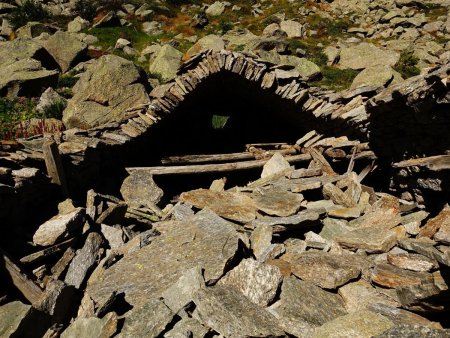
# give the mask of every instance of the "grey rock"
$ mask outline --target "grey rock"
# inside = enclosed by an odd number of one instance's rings
[[[84,60],[87,56],[87,44],[81,41],[80,42],[80,37],[75,34],[59,31],[53,35],[48,38],[44,43],[45,49],[51,54],[58,64],[62,72],[65,73],[79,62]]]
[[[222,219],[212,212],[204,210],[194,216],[179,222],[174,222],[164,227],[164,231],[161,236],[156,237],[146,246],[127,255],[118,262],[106,270],[101,281],[97,280],[88,284],[88,292],[95,302],[104,302],[112,292],[125,293],[126,301],[136,307],[142,306],[145,300],[142,296],[142,291],[146,293],[146,298],[159,298],[167,288],[177,282],[182,275],[188,270],[197,267],[204,269],[205,282],[209,284],[217,281],[224,273],[224,269],[234,258],[238,249],[239,237],[232,224]]]
[[[30,305],[23,304],[19,301],[14,301],[1,306],[0,307],[0,337],[4,338],[21,337],[28,337],[35,338],[41,337],[47,328],[46,326],[50,322]]]
[[[170,331],[164,335],[164,338],[184,338],[191,337],[206,338],[210,331],[210,329],[202,325],[196,320],[192,318],[184,318],[176,323],[174,327]]]
[[[159,337],[166,328],[172,321],[175,315],[161,300],[154,299],[147,302],[141,307],[133,308],[131,312],[126,315],[123,328],[118,336],[120,338],[147,337]]]
[[[212,34],[204,36],[200,39],[188,50],[184,56],[184,60],[191,57],[198,53],[208,50],[219,51],[224,49],[225,47],[225,43],[222,38],[216,35]]]
[[[399,324],[380,334],[373,337],[374,338],[395,338],[399,337],[406,338],[448,338],[450,335],[450,330],[442,330],[434,329],[424,326],[409,324]]]
[[[107,55],[101,57],[90,65],[73,88],[74,95],[63,113],[63,121],[67,128],[72,128],[76,127],[84,129],[95,127],[106,123],[117,122],[123,119],[127,109],[149,102],[149,97],[146,90],[145,83],[145,76],[142,70],[138,68],[130,61],[114,55]]]
[[[271,245],[272,237],[273,233],[272,226],[267,224],[261,224],[256,227],[252,233],[250,237],[251,246],[253,253],[258,260],[262,260],[266,252]]]
[[[296,71],[298,71],[299,75],[303,78],[307,80],[312,80],[318,78],[321,73],[320,67],[313,62],[305,58],[301,58],[296,56],[290,55],[284,55],[286,56],[281,56],[280,61],[281,63],[294,66]]]
[[[103,224],[101,224],[101,232],[103,236],[104,236],[108,243],[110,248],[113,250],[117,250],[123,246],[124,244],[123,235],[124,237],[123,231],[120,229],[114,228],[114,227]]]
[[[33,236],[33,242],[38,245],[45,246],[49,246],[61,241],[66,238],[71,234],[78,230],[82,231],[81,230],[82,225],[84,224],[85,214],[85,208],[76,208],[76,209],[66,214],[58,215],[49,220],[40,226]]]
[[[84,245],[81,249],[77,250],[76,255],[72,261],[70,265],[66,274],[65,281],[68,285],[72,285],[79,289],[83,283],[87,275],[93,266],[95,262],[98,258],[100,248],[103,242],[102,236],[97,233],[90,233],[87,237],[86,241]]]
[[[68,23],[68,26],[67,31],[70,33],[78,33],[82,30],[88,28],[90,24],[88,20],[86,20],[79,16],[78,16]]]
[[[101,319],[96,317],[84,318],[78,318],[61,334],[61,338],[73,338],[84,337],[101,338],[112,337],[116,333],[117,329],[117,323],[118,319],[116,314],[112,312],[107,314]]]
[[[356,313],[349,314],[335,319],[327,323],[316,329],[313,336],[314,338],[337,337],[354,337],[369,338],[382,333],[392,328],[394,325],[389,319],[379,314],[367,310],[363,310]]]
[[[194,301],[197,306],[197,310],[200,321],[225,337],[285,337],[284,333],[277,324],[276,318],[264,309],[250,302],[245,298],[235,289],[217,285],[217,286],[199,290],[195,295]]]
[[[60,95],[51,87],[48,87],[43,93],[39,99],[39,101],[35,109],[39,112],[44,113],[50,109],[54,107],[56,107],[64,109],[67,105],[67,99],[66,99]]]
[[[311,223],[311,221],[316,221],[321,216],[318,212],[310,210],[304,210],[294,215],[286,217],[260,217],[257,219],[252,221],[251,225],[256,227],[262,225],[269,225],[274,227],[274,231],[277,232]]]
[[[23,26],[21,27],[16,30],[16,36],[19,38],[33,38],[38,37],[42,34],[44,33],[48,34],[54,32],[54,29],[52,29],[46,25],[39,22],[28,22]]]
[[[145,206],[150,203],[151,205],[159,203],[159,202],[163,195],[163,191],[156,184],[153,179],[153,176],[148,174],[145,170],[140,171],[138,170],[132,172],[123,182],[120,190],[121,194],[124,199],[130,206],[135,207]]]
[[[280,29],[285,32],[289,38],[299,38],[303,37],[304,33],[304,28],[302,24],[296,21],[290,20],[287,20],[280,22]]]
[[[220,16],[225,10],[225,2],[221,1],[216,1],[208,7],[205,11],[205,12],[207,15],[215,17],[216,16]]]
[[[400,74],[392,69],[390,66],[384,65],[379,65],[375,66],[369,67],[359,73],[354,79],[350,88],[350,90],[365,86],[378,87],[386,87],[387,85],[394,84],[398,83],[402,79]]]
[[[290,165],[282,155],[278,153],[275,153],[268,162],[264,165],[263,170],[260,178],[264,178],[284,171],[290,169]]]
[[[163,81],[167,81],[171,80],[175,77],[178,70],[180,66],[181,59],[183,55],[182,53],[170,45],[166,44],[161,48],[152,63],[151,63],[149,68],[150,72],[159,74]]]
[[[336,318],[346,314],[344,304],[340,296],[330,292],[325,291],[318,287],[310,283],[298,279],[292,276],[284,279],[281,292],[280,301],[271,306],[273,312],[278,313],[277,318],[287,318],[291,320],[296,320],[305,321],[314,326],[319,326]]]
[[[219,281],[219,285],[230,286],[238,290],[254,303],[261,306],[267,306],[275,297],[283,278],[279,269],[274,266],[265,264],[252,259],[245,259],[235,268],[229,272]]]
[[[259,189],[253,193],[251,197],[255,202],[257,208],[267,214],[277,216],[286,217],[294,215],[300,208],[303,200],[303,196],[301,194],[293,193],[279,189],[270,188],[268,189]]]
[[[394,66],[399,60],[400,55],[394,51],[384,50],[370,43],[365,43],[365,42],[356,46],[346,47],[341,49],[339,65],[341,68],[362,69],[378,65],[383,65]]]
[[[164,298],[164,302],[174,313],[178,313],[182,309],[191,302],[193,301],[193,296],[197,290],[206,285],[203,278],[201,269],[197,267],[189,270],[184,273],[178,280],[178,281],[162,293],[162,297]]]
[[[282,259],[290,263],[293,274],[305,281],[309,282],[326,289],[335,289],[353,279],[357,278],[361,273],[361,258],[357,256],[348,254],[336,254],[325,252],[306,252],[298,254],[294,252],[289,252],[281,257]]]

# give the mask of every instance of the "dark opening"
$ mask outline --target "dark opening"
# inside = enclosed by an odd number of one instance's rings
[[[251,143],[284,142],[292,144],[306,132],[315,127],[312,122],[304,118],[300,106],[296,106],[292,101],[282,99],[269,90],[262,90],[259,84],[247,80],[233,73],[223,71],[211,76],[197,87],[173,112],[149,130],[147,134],[137,139],[120,154],[115,153],[114,157],[101,162],[107,175],[102,175],[103,181],[97,181],[96,189],[111,193],[117,193],[122,181],[127,175],[124,167],[136,167],[161,165],[161,158],[173,155],[226,153],[245,151],[245,145]],[[154,178],[168,196],[190,189],[209,186],[213,179],[227,175],[229,185],[242,184],[258,178],[261,170],[242,171],[231,174],[179,176],[171,175]]]

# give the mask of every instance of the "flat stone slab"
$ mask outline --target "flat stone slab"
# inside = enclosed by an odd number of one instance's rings
[[[351,337],[370,338],[375,335],[380,334],[390,329],[394,326],[393,322],[381,315],[367,310],[363,310],[356,313],[349,314],[335,319],[336,320],[331,321],[316,329],[313,337],[316,338],[343,337]]]
[[[361,273],[361,268],[358,262],[362,259],[354,255],[346,254],[336,254],[325,252],[305,252],[299,254],[295,252],[290,252],[282,256],[282,259],[290,263],[293,274],[305,281],[309,282],[326,289],[335,289],[353,279],[357,278]]]
[[[387,254],[387,260],[390,264],[398,267],[404,269],[415,271],[420,271],[425,272],[438,267],[438,265],[436,261],[419,254],[404,253],[406,254]]]
[[[382,263],[375,266],[373,271],[371,277],[372,282],[387,288],[393,288],[403,286],[422,284],[427,282],[432,283],[434,279],[432,275],[428,273],[424,272],[420,272],[405,270],[389,264]]]
[[[227,192],[218,192],[205,189],[200,189],[182,193],[180,197],[180,201],[191,204],[199,209],[207,208],[218,214],[218,215],[228,219],[244,223],[249,222],[255,219],[257,210],[256,203],[249,197],[241,193]]]
[[[290,216],[296,213],[300,208],[304,197],[300,194],[290,192],[279,189],[269,189],[267,190],[258,190],[252,194],[252,198],[255,202],[258,209],[269,215],[280,216],[285,217]]]
[[[319,326],[347,313],[345,309],[343,301],[339,295],[326,291],[310,283],[300,280],[292,276],[284,279],[281,292],[280,301],[272,305],[271,309],[277,313],[279,318],[287,318],[293,321],[299,320],[308,322],[310,325]]]
[[[390,250],[395,244],[397,240],[395,232],[388,230],[373,227],[363,228],[344,233],[335,237],[336,242],[340,245],[345,248],[354,249],[361,249],[371,253],[375,253],[386,252]]]
[[[268,305],[275,297],[283,278],[279,268],[272,265],[267,265],[252,259],[245,259],[235,268],[228,273],[219,281],[219,285],[231,286],[238,290],[254,303],[263,306]]]
[[[153,338],[160,337],[161,334],[172,321],[175,315],[163,302],[157,299],[154,299],[149,301],[141,307],[132,309],[131,312],[126,315],[123,327],[118,337],[123,338],[144,337]]]
[[[86,213],[84,208],[78,208],[66,214],[57,215],[41,225],[38,229],[33,236],[33,242],[38,245],[45,246],[49,246],[61,241],[65,238],[72,232],[76,230],[81,228],[84,222],[85,214]]]
[[[129,254],[105,271],[104,275],[88,286],[88,292],[96,303],[102,303],[109,297],[112,292],[125,293],[125,298],[127,302],[136,307],[142,306],[146,299],[160,297],[162,293],[181,278],[186,271],[196,267],[204,268],[205,282],[209,283],[217,281],[224,273],[224,269],[234,258],[238,248],[239,236],[230,222],[226,221],[210,211],[204,210],[191,217],[179,222],[173,222],[166,227],[162,235],[154,238],[150,244],[139,250]]]
[[[90,337],[94,338],[111,337],[116,333],[117,329],[117,316],[114,312],[109,313],[101,319],[96,317],[85,318],[79,317],[61,334],[61,338],[67,338]]]
[[[196,293],[194,301],[197,306],[196,310],[199,317],[200,321],[225,337],[285,337],[284,331],[279,328],[276,318],[266,310],[249,301],[238,291],[233,288],[221,286],[216,286],[200,290]]]

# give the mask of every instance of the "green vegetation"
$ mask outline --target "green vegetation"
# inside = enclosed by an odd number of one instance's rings
[[[27,137],[49,131],[44,119],[51,118],[61,119],[64,108],[63,102],[58,102],[48,107],[43,113],[36,111],[36,99],[19,98],[15,99],[4,98],[0,98],[0,139],[4,139],[6,140]],[[22,122],[26,121],[33,118],[42,119],[38,123],[30,129],[23,126]]]
[[[22,4],[22,6],[20,6],[9,14],[7,17],[14,29],[16,29],[24,25],[28,22],[33,21],[46,21],[50,16],[48,12],[44,9],[41,3],[36,0],[25,0]]]
[[[405,52],[401,53],[400,58],[398,62],[395,66],[394,69],[399,72],[402,76],[404,79],[409,78],[420,74],[420,70],[417,66],[419,59],[415,57],[413,52],[411,51],[407,51],[409,52]]]
[[[224,34],[229,31],[233,29],[234,25],[232,22],[224,20],[222,20],[219,25],[220,29],[222,32]]]
[[[359,72],[357,70],[349,69],[339,69],[335,67],[325,66],[321,67],[323,78],[319,81],[311,83],[314,86],[321,86],[326,87],[330,89],[337,90],[337,91],[342,90],[349,88],[354,79]]]
[[[295,53],[298,48],[302,49],[306,51],[306,58],[315,63],[319,66],[325,66],[328,60],[327,56],[323,52],[323,48],[318,45],[322,41],[318,39],[309,39],[307,40],[294,40],[290,41],[289,45],[289,49],[291,53],[295,55]]]
[[[82,18],[91,22],[94,18],[96,16],[97,10],[97,6],[90,0],[78,0],[75,5],[75,12]]]
[[[430,19],[434,20],[441,16],[447,16],[447,9],[444,7],[437,4],[424,4],[424,10],[425,16],[429,18]]]
[[[217,115],[213,115],[212,117],[211,124],[213,129],[223,129],[226,125],[230,117],[230,116]]]

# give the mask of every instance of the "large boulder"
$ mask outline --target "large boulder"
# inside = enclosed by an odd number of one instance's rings
[[[175,78],[177,71],[178,71],[183,54],[169,44],[162,46],[154,60],[151,64],[149,68],[151,73],[155,73],[160,75],[163,81],[168,81]]]
[[[300,76],[309,80],[312,79],[317,78],[321,73],[320,67],[311,61],[305,58],[301,58],[291,55],[281,56],[280,61],[284,64],[292,65],[299,72]]]
[[[367,68],[360,72],[354,79],[350,89],[354,89],[365,86],[372,87],[383,87],[400,82],[402,78],[400,74],[387,65],[378,65],[371,67]]]
[[[52,56],[41,46],[36,42],[30,39],[17,39],[13,41],[0,42],[0,96],[6,96],[10,97],[21,96],[39,96],[46,88],[56,85],[58,77],[58,71],[54,70],[57,66]]]
[[[224,12],[225,8],[225,2],[219,1],[217,1],[212,4],[206,9],[205,13],[210,16],[219,16]]]
[[[63,113],[63,122],[67,128],[77,127],[86,129],[112,122],[117,122],[123,119],[127,110],[131,107],[150,102],[147,92],[145,74],[143,70],[137,67],[130,61],[114,55],[107,55],[101,57],[89,66],[85,73],[83,73],[79,80],[73,88],[74,96],[69,102],[67,107]]]
[[[58,64],[60,68],[63,73],[67,72],[70,68],[74,66],[80,61],[81,61],[87,57],[87,44],[81,41],[80,37],[76,34],[66,32],[58,31],[47,40],[44,44],[45,49],[52,55]]]
[[[56,85],[58,77],[58,71],[54,70],[48,70],[44,69],[39,61],[29,58],[1,65],[0,66],[0,96],[14,97],[21,96],[37,96],[47,87]]]
[[[210,49],[214,51],[219,51],[225,48],[225,44],[223,39],[220,37],[216,35],[212,34],[210,34],[198,40],[186,53],[183,58],[183,59],[187,60],[188,59],[194,55],[203,51]]]
[[[359,70],[378,65],[383,65],[394,66],[399,60],[400,56],[398,52],[382,49],[370,43],[365,42],[356,46],[346,47],[341,49],[340,56],[339,66],[343,69],[349,68]]]

